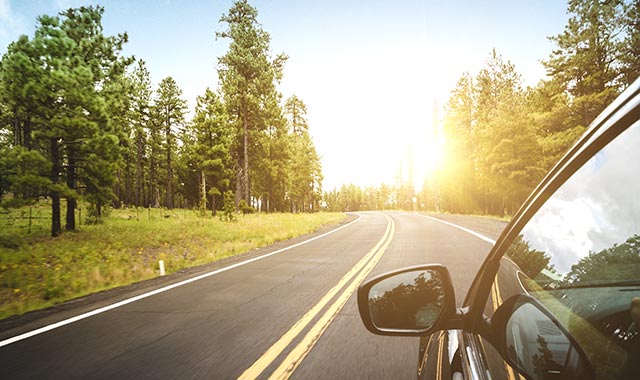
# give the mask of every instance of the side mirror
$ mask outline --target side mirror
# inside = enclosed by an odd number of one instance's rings
[[[374,334],[400,336],[422,336],[436,330],[440,321],[455,314],[455,299],[451,279],[445,266],[435,264],[407,268],[381,275],[368,281],[360,286],[358,290],[358,304],[360,315],[367,329]]]
[[[534,298],[527,295],[516,295],[503,303],[496,311],[491,322],[492,329],[496,335],[498,350],[509,364],[530,379],[536,380],[559,379],[583,379],[587,380],[595,378],[592,366],[583,350],[565,329],[553,316],[549,311]]]

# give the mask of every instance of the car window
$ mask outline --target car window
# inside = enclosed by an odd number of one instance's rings
[[[598,379],[636,379],[640,374],[640,364],[637,359],[640,348],[640,222],[640,124],[636,122],[592,158],[558,189],[537,212],[507,250],[492,286],[485,312],[490,318],[502,302],[517,294],[527,294],[535,298],[554,314],[558,321],[576,341],[588,357]],[[561,364],[564,359],[561,344],[555,344],[554,329],[541,323],[537,327],[537,341],[530,353]]]

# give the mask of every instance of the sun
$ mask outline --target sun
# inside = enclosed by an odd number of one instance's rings
[[[417,126],[411,134],[417,138],[406,146],[405,157],[402,167],[405,168],[403,176],[408,179],[410,178],[415,189],[420,189],[426,181],[431,180],[438,169],[440,169],[444,164],[445,139],[441,127],[438,123],[432,124],[425,126]]]

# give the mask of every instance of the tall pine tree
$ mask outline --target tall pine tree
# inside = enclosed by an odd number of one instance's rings
[[[100,7],[82,7],[61,12],[59,17],[40,16],[33,40],[23,35],[17,42],[10,45],[3,59],[2,68],[3,82],[12,82],[4,93],[10,104],[15,104],[15,114],[19,120],[16,126],[16,136],[23,135],[17,141],[29,147],[37,148],[47,156],[50,164],[47,186],[52,205],[51,235],[56,236],[61,233],[61,197],[67,197],[66,229],[75,230],[75,212],[80,182],[85,187],[85,191],[96,200],[101,200],[110,190],[113,178],[112,170],[91,170],[93,166],[100,165],[102,160],[112,159],[108,154],[119,141],[106,109],[109,83],[121,75],[132,60],[118,56],[128,35],[104,36],[101,21],[104,9]]]
[[[156,96],[154,107],[156,118],[163,134],[164,143],[165,167],[165,200],[164,205],[169,209],[174,208],[174,189],[175,185],[174,168],[174,164],[177,147],[177,134],[179,130],[184,124],[184,116],[186,109],[186,101],[181,98],[182,92],[172,77],[167,77],[160,82]]]
[[[282,74],[282,68],[287,56],[279,55],[273,60],[270,55],[270,35],[261,28],[257,20],[257,10],[245,0],[238,0],[233,4],[228,13],[223,15],[219,21],[227,26],[224,31],[216,33],[217,37],[230,39],[229,50],[225,55],[219,58],[219,80],[230,120],[236,131],[233,137],[232,155],[236,164],[236,205],[242,198],[247,204],[251,204],[251,176],[253,159],[252,154],[258,154],[262,149],[258,144],[261,132],[268,126],[265,122],[264,99],[274,97],[275,90],[275,82],[279,80]]]

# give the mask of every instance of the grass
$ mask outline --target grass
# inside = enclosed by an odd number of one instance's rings
[[[322,225],[338,222],[344,218],[343,213],[290,214],[255,214],[238,217],[237,222],[223,222],[215,218],[199,216],[195,210],[159,210],[133,209],[115,210],[99,225],[81,225],[78,232],[66,233],[56,239],[48,237],[47,205],[39,205],[37,213],[42,219],[32,219],[31,233],[28,232],[28,219],[23,219],[30,211],[22,209],[0,215],[0,319],[49,306],[94,292],[140,281],[158,276],[158,260],[163,259],[168,273],[189,267],[207,263],[314,231]],[[37,215],[35,210],[31,210],[31,215]]]

